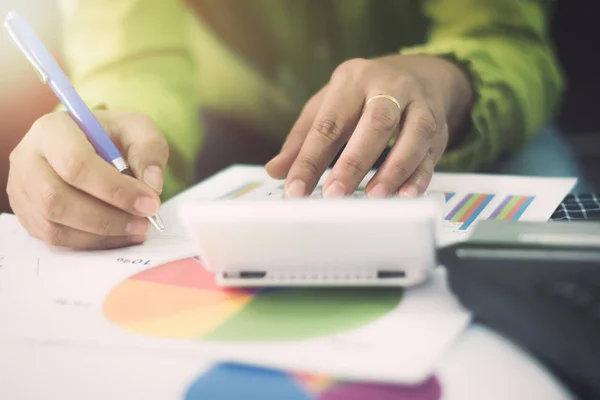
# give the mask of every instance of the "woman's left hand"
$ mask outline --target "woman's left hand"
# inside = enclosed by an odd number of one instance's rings
[[[435,166],[449,143],[457,139],[456,133],[468,118],[474,95],[472,87],[464,72],[449,61],[433,56],[415,56],[394,55],[371,60],[355,59],[341,64],[334,72],[329,83],[308,101],[288,136],[279,154],[267,164],[266,169],[273,178],[286,179],[285,192],[286,197],[299,197],[312,193],[321,177],[343,146],[347,145],[323,185],[323,197],[341,197],[353,193],[394,137],[397,139],[386,158],[366,187],[367,196],[384,197],[396,194],[411,196],[422,194],[428,186]]]

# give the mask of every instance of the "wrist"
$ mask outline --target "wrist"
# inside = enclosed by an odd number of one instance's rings
[[[475,101],[476,95],[475,88],[467,67],[450,58],[440,56],[436,56],[443,64],[445,73],[444,82],[442,85],[445,89],[443,91],[446,116],[450,137],[450,144],[460,139],[469,128],[471,111]]]

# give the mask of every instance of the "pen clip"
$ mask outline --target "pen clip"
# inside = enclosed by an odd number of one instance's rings
[[[48,83],[49,77],[43,68],[40,63],[31,50],[25,43],[25,39],[19,36],[19,30],[22,35],[26,35],[29,33],[30,29],[22,18],[15,12],[10,11],[4,21],[4,26],[12,41],[25,56],[33,67],[34,67],[40,79],[44,83]]]

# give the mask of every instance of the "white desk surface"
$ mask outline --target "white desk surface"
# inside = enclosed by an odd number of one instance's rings
[[[145,354],[123,354],[116,351],[89,349],[78,351],[63,349],[58,346],[38,346],[24,343],[20,345],[0,343],[0,398],[21,399],[43,398],[74,399],[139,398],[142,392],[145,398],[182,399],[181,388],[198,373],[198,360],[172,360],[167,357],[159,362]],[[543,366],[509,341],[480,325],[472,323],[441,359],[435,374],[440,382],[444,400],[521,400],[541,399],[545,400],[572,399],[570,395],[558,381],[551,376]],[[162,220],[171,221],[176,215],[178,203],[193,195],[193,189],[164,206],[161,212]],[[130,366],[139,365],[140,358],[146,360],[145,368],[132,370]],[[71,381],[76,370],[78,378],[85,377],[77,383]],[[174,226],[168,226],[171,234],[176,234]]]

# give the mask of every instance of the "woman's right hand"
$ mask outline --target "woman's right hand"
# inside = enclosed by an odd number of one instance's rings
[[[25,229],[33,236],[40,238],[47,244],[82,249],[106,249],[140,243],[146,240],[149,223],[146,218],[158,212],[165,168],[169,153],[168,143],[152,120],[142,114],[111,111],[98,111],[95,115],[130,165],[132,172],[138,179],[122,174],[114,167],[99,156],[85,136],[67,113],[57,112],[46,115],[38,119],[11,154],[7,191],[12,209]]]

